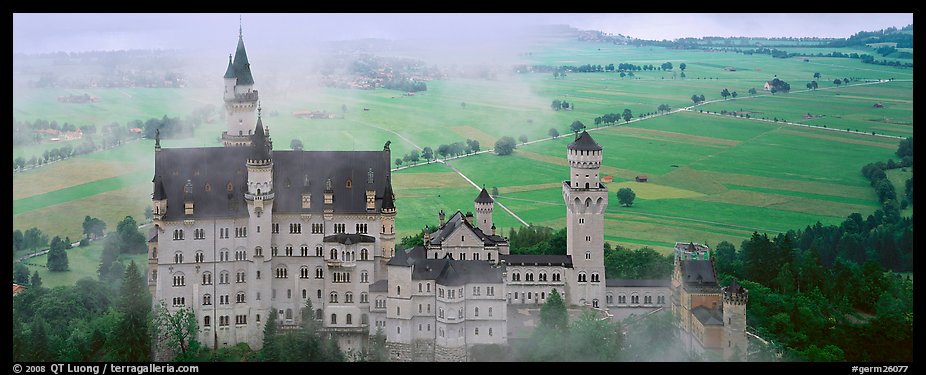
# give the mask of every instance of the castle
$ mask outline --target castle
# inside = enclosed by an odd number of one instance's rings
[[[152,202],[154,229],[149,243],[148,285],[156,303],[165,303],[169,309],[192,308],[200,326],[198,341],[211,348],[247,343],[254,350],[262,347],[263,325],[272,312],[283,327],[299,324],[305,300],[311,298],[322,331],[336,337],[343,350],[359,350],[378,329],[385,333],[390,359],[402,361],[466,360],[473,344],[506,344],[514,329],[509,322],[515,310],[537,310],[555,289],[572,308],[591,309],[614,319],[670,308],[682,316],[680,327],[692,349],[745,354],[745,290],[736,284],[720,289],[706,247],[694,244],[676,246],[676,270],[671,281],[605,279],[603,217],[608,204],[608,189],[599,179],[603,148],[585,131],[566,147],[571,179],[562,183],[567,233],[566,255],[511,255],[507,239],[497,234],[492,218],[494,201],[484,188],[474,201],[475,217],[471,212],[439,213],[440,226],[424,231],[423,246],[396,250],[395,231],[396,206],[391,181],[389,142],[381,151],[274,151],[269,129],[261,119],[259,99],[240,29],[238,44],[223,78],[227,129],[221,136],[223,147],[163,148],[156,139]]]

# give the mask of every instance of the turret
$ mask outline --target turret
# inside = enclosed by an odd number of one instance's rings
[[[739,285],[735,279],[734,279],[729,286],[722,288],[724,336],[723,351],[724,359],[734,361],[745,361],[747,354],[746,313],[746,306],[748,302],[748,290]]]
[[[372,167],[367,171],[367,182],[365,194],[366,204],[366,208],[367,212],[371,212],[375,211],[375,203],[376,197],[374,185],[374,173]]]
[[[155,176],[152,181],[154,186],[152,197],[152,208],[153,220],[160,221],[167,212],[167,197],[163,182],[160,176]]]
[[[188,179],[183,189],[184,205],[184,215],[186,219],[193,219],[194,211],[193,186],[191,180]]]
[[[224,97],[226,113],[227,129],[222,135],[223,146],[245,146],[250,143],[251,127],[255,120],[255,112],[259,98],[257,90],[253,90],[254,81],[243,40],[243,35],[239,27],[239,40],[234,56],[229,55],[229,63],[224,76]]]
[[[494,201],[484,187],[483,187],[480,193],[474,202],[475,206],[477,226],[484,234],[489,234],[494,226],[492,216]]]
[[[575,140],[567,146],[568,151],[567,157],[570,167],[570,185],[572,188],[585,189],[596,189],[600,187],[599,178],[599,171],[602,160],[602,147],[596,143],[586,131],[583,131]]]

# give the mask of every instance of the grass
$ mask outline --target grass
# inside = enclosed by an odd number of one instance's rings
[[[550,142],[519,146],[512,156],[478,155],[449,162],[479,185],[499,188],[499,201],[531,224],[564,227],[561,181],[568,178],[565,147],[572,139],[567,126],[577,119],[593,128],[595,117],[630,109],[636,118],[664,103],[675,109],[689,105],[692,93],[716,100],[724,87],[744,95],[750,87],[759,89],[760,96],[704,105],[703,110],[747,110],[753,117],[784,118],[794,122],[904,136],[912,135],[913,91],[910,81],[773,95],[761,91],[762,83],[776,75],[800,90],[816,71],[821,73],[820,88],[831,87],[834,77],[857,77],[863,79],[912,78],[912,70],[866,64],[847,58],[777,59],[766,56],[557,41],[524,46],[526,63],[560,65],[603,64],[627,62],[638,64],[687,63],[685,80],[666,71],[636,72],[636,80],[613,73],[570,73],[563,79],[553,79],[552,74],[499,75],[496,80],[456,79],[428,81],[428,90],[411,97],[390,89],[366,91],[308,87],[298,90],[259,86],[266,125],[270,127],[276,150],[288,149],[290,139],[300,139],[308,150],[378,150],[390,139],[394,159],[417,148],[475,139],[487,150],[502,136],[545,138],[550,127],[565,135]],[[664,252],[677,241],[739,242],[753,231],[781,232],[819,222],[838,223],[850,212],[870,213],[878,207],[875,195],[859,172],[862,165],[891,157],[897,140],[694,113],[678,113],[591,132],[605,150],[601,174],[615,176],[609,187],[612,201],[605,218],[605,239],[631,247],[650,246]],[[154,151],[152,140],[140,140],[112,149],[78,157],[13,175],[13,228],[38,227],[50,234],[79,238],[84,215],[98,216],[112,226],[128,214],[140,220],[150,198]],[[182,117],[200,105],[212,104],[221,109],[221,86],[199,89],[17,89],[14,93],[14,116],[18,120],[44,119],[99,126],[161,116]],[[397,171],[393,176],[398,209],[397,230],[400,239],[438,222],[437,212],[471,211],[478,191],[444,164],[434,163]],[[220,120],[199,127],[193,139],[161,141],[164,147],[215,146],[224,123]],[[57,103],[56,96],[85,92],[103,99],[88,105]],[[633,207],[619,207],[613,195],[619,187],[632,187],[638,196]],[[307,120],[294,117],[292,111],[327,110],[339,118],[324,120]],[[498,207],[493,218],[502,233],[521,224]],[[31,156],[59,143],[14,148],[14,155]],[[549,106],[553,99],[568,100],[575,109],[555,112]],[[900,195],[905,177],[889,172]],[[639,174],[648,174],[649,183],[630,182]],[[823,117],[803,119],[807,112]],[[886,108],[872,107],[878,101]]]
[[[72,285],[84,277],[97,277],[97,272],[102,254],[102,242],[96,242],[85,247],[77,247],[67,250],[69,267],[69,271],[63,272],[51,272],[44,266],[47,262],[47,255],[31,258],[25,261],[28,268],[31,274],[38,271],[44,287],[49,288]],[[140,267],[147,267],[147,263],[146,254],[137,254],[127,255],[123,254],[119,258],[126,266],[130,261],[134,261]]]

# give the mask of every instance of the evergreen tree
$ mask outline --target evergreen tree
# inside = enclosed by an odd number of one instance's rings
[[[13,281],[18,284],[23,285],[28,285],[30,277],[28,267],[24,264],[20,262],[16,262],[13,267]]]
[[[37,289],[42,287],[42,281],[37,270],[33,273],[31,280],[31,287]]]
[[[26,360],[37,362],[47,362],[55,360],[54,356],[51,349],[48,334],[48,327],[44,319],[40,317],[34,319],[31,328],[31,335],[28,343],[29,351],[26,355]]]
[[[567,329],[568,323],[568,317],[565,304],[557,290],[553,289],[549,294],[547,300],[541,308],[540,315],[541,320],[540,325],[550,329],[564,330]]]
[[[47,268],[53,272],[61,272],[68,271],[68,258],[65,249],[65,243],[59,236],[55,236],[52,240],[47,258]]]
[[[150,300],[144,280],[133,260],[125,271],[122,282],[120,299],[118,305],[118,309],[123,315],[117,326],[118,335],[114,337],[117,360],[135,362],[150,361],[149,313],[151,309]]]
[[[273,362],[278,360],[276,344],[277,340],[277,332],[278,328],[277,317],[277,313],[276,309],[272,308],[269,311],[267,319],[264,327],[263,336],[263,346],[261,350],[261,356],[265,362]]]

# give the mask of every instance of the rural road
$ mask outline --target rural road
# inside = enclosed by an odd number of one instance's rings
[[[681,112],[691,112],[695,113],[694,108],[702,105],[719,102],[752,99],[762,97],[769,97],[773,95],[750,95],[748,96],[740,96],[736,98],[711,100],[692,105],[671,110],[661,114],[655,114],[645,117],[635,118],[623,123],[617,123],[584,130],[591,132],[598,131],[603,129],[625,125],[657,117],[665,116]],[[747,120],[770,122],[782,125],[797,126],[868,136],[875,136],[888,138],[903,139],[903,137],[880,134],[873,134],[833,128],[828,128],[789,122],[774,122],[770,120],[751,118],[749,119],[731,116],[725,117]],[[450,165],[447,161],[485,153],[493,152],[493,149],[480,150],[482,151],[441,159],[433,159],[434,162],[443,163],[449,167],[477,189],[481,189],[481,187],[456,168]],[[891,81],[883,80],[865,82],[835,87],[818,88],[817,91],[824,90],[834,90],[839,88],[879,84],[893,82],[912,82],[912,80],[903,79]],[[501,203],[495,202],[513,217],[525,225],[530,225]],[[557,137],[548,137],[522,143],[526,145],[550,141],[568,134]],[[396,171],[430,164],[428,163],[419,163],[395,168],[391,171]],[[393,131],[379,128],[395,134],[418,149],[422,149],[403,136]],[[790,94],[814,91],[809,89],[792,90]]]

